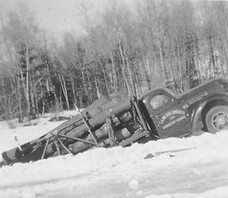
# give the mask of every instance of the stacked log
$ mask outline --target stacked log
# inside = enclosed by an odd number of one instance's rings
[[[89,132],[88,128],[79,114],[68,121],[55,128],[45,135],[37,139],[27,143],[21,146],[22,151],[17,147],[3,153],[2,152],[2,156],[6,164],[18,162],[23,162],[34,161],[40,159],[43,153],[45,145],[48,139],[52,140],[47,146],[45,154],[46,157],[51,156],[56,152],[56,146],[54,143],[53,138],[55,138],[59,135],[64,135],[70,137],[66,139],[63,139],[63,143],[72,150],[75,154],[91,148],[94,145],[79,141],[78,141],[69,138],[77,138],[81,138],[88,141],[93,141],[93,138]],[[123,139],[129,136],[129,133],[124,134],[122,129],[126,127],[126,123],[132,122],[132,116],[129,112],[131,111],[131,103],[129,100],[121,104],[116,104],[115,102],[111,102],[106,98],[101,98],[83,111],[83,116],[85,116],[89,125],[91,130],[101,146],[107,144],[108,134],[108,126],[104,123],[106,123],[106,119],[115,116],[120,120],[120,124],[115,127],[119,128],[116,135],[117,139],[120,137]]]

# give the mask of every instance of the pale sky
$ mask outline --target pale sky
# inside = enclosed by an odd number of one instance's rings
[[[15,9],[18,2],[25,2],[29,6],[31,10],[35,12],[36,18],[38,23],[41,28],[43,28],[52,33],[56,33],[58,34],[67,31],[71,31],[73,30],[76,34],[80,35],[84,31],[83,22],[83,18],[80,14],[80,5],[83,0],[0,0],[0,13],[6,11]],[[96,21],[104,10],[105,6],[110,5],[110,2],[115,1],[122,3],[126,3],[130,6],[135,0],[84,0],[89,6],[90,14],[91,18]]]
[[[18,1],[22,2],[26,2],[29,7],[35,12],[37,20],[40,26],[48,30],[48,31],[57,32],[65,31],[70,30],[74,30],[78,31],[82,30],[81,21],[79,13],[79,9],[78,7],[80,0],[0,0],[0,7],[2,4],[2,6],[5,12],[6,11],[10,9],[14,9]],[[108,0],[84,0],[90,3],[91,4],[90,9],[97,13],[103,6]]]
[[[23,0],[36,12],[37,16],[37,19],[40,25],[50,30],[68,30],[78,28],[74,26],[80,26],[77,22],[78,18],[76,12],[77,12],[76,1],[78,0]]]

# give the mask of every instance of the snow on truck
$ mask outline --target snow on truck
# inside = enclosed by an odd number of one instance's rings
[[[118,103],[111,101],[104,97],[99,99],[72,118],[39,138],[2,153],[3,160],[0,164],[7,165],[19,162],[28,162],[71,153],[75,154],[97,147],[128,146],[135,142],[144,143],[148,141],[171,137],[186,137],[192,135],[197,131],[216,132],[228,126],[228,83],[224,79],[219,78],[210,81],[190,90],[182,95],[176,96],[168,90],[161,88],[153,90],[140,98],[133,97],[122,103]]]

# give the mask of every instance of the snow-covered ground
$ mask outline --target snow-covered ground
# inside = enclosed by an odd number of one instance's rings
[[[26,198],[43,197],[131,197],[164,198],[220,197],[228,197],[228,131],[222,131],[216,134],[205,133],[199,136],[180,139],[176,138],[172,138],[140,144],[136,143],[127,148],[117,147],[107,149],[101,148],[92,150],[73,156],[70,155],[57,157],[24,164],[18,163],[11,166],[7,166],[0,168],[0,198],[6,198],[11,197],[15,198],[20,197]],[[0,123],[0,152],[17,146],[14,136],[16,135],[18,140],[21,144],[42,135],[61,123],[62,122],[48,122],[50,117],[35,120],[32,126],[18,126],[14,123],[10,123],[11,127],[14,125],[15,129],[9,129],[7,123],[3,122]]]

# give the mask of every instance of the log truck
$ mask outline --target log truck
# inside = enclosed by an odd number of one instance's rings
[[[150,91],[140,98],[132,97],[121,103],[114,102],[104,97],[99,99],[82,111],[78,110],[78,114],[49,132],[39,138],[16,147],[2,153],[2,160],[1,165],[9,165],[18,162],[26,162],[39,160],[60,155],[71,154],[75,155],[84,151],[98,147],[129,146],[135,142],[143,143],[160,139],[172,137],[187,137],[193,135],[198,131],[214,133],[224,129],[228,127],[228,85],[227,81],[221,78],[217,78],[191,89],[183,94],[177,96],[165,88],[158,88]]]

